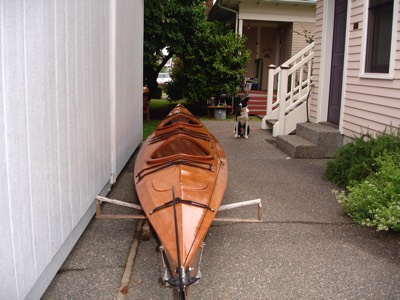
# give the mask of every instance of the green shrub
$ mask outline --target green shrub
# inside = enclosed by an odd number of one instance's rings
[[[349,185],[354,181],[360,181],[365,178],[370,174],[378,171],[378,167],[375,160],[385,152],[392,153],[400,152],[400,129],[396,129],[390,129],[378,134],[374,137],[368,133],[356,138],[350,143],[342,147],[336,152],[334,160],[328,162],[325,174],[327,179],[342,187],[345,187]]]
[[[384,153],[375,160],[378,171],[370,174],[363,180],[358,182],[354,181],[352,185],[347,187],[349,193],[335,191],[337,198],[345,212],[352,218],[355,223],[375,227],[379,230],[386,230],[390,229],[396,231],[400,231],[400,151],[394,152],[384,151]]]

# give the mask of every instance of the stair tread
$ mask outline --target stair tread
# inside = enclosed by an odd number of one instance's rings
[[[333,128],[333,127],[328,126],[317,123],[302,123],[297,125],[313,130],[320,132],[330,132],[335,133],[339,132],[338,129]]]
[[[316,123],[299,123],[297,125],[296,132],[298,135],[303,137],[322,147],[327,148],[335,148],[339,147],[342,143],[342,138],[340,133],[337,129],[327,126]]]
[[[293,145],[298,146],[305,146],[309,147],[311,146],[316,147],[316,145],[310,141],[302,137],[295,135],[281,135],[276,137],[280,139],[281,139]]]
[[[307,158],[311,159],[322,158],[332,158],[333,156],[334,150],[341,146],[341,134],[337,129],[316,123],[298,123],[296,130],[296,135],[281,135],[276,137],[276,146],[280,149],[294,158]]]

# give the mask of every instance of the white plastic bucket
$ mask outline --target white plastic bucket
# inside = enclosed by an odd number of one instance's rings
[[[222,120],[226,119],[226,109],[214,109],[214,118],[218,120]]]

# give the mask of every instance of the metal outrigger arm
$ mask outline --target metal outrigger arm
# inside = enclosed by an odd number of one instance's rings
[[[217,218],[219,217],[214,218],[214,221],[219,222],[233,222],[254,223],[261,223],[262,221],[263,214],[262,209],[262,204],[261,199],[256,199],[252,200],[249,200],[230,204],[222,205],[219,207],[218,211],[230,210],[231,209],[238,208],[246,206],[254,205],[258,205],[257,211],[258,215],[258,219],[254,219],[232,218]]]
[[[146,219],[148,218],[144,215],[106,215],[101,213],[101,202],[106,202],[126,207],[132,208],[136,210],[143,211],[142,207],[139,205],[118,200],[114,199],[110,199],[105,197],[100,196],[96,196],[96,218],[101,219]]]
[[[133,215],[106,215],[101,213],[101,202],[106,202],[111,203],[117,205],[128,207],[140,211],[144,211],[140,205],[114,199],[110,199],[102,196],[96,196],[96,218],[101,219],[146,219],[148,218],[144,215],[137,214]],[[231,218],[218,217],[214,218],[214,222],[233,222],[254,223],[258,223],[262,222],[263,213],[262,210],[262,204],[261,199],[254,199],[235,203],[222,205],[219,207],[218,211],[222,211],[253,205],[257,205],[258,207],[257,213],[259,214],[257,219]]]

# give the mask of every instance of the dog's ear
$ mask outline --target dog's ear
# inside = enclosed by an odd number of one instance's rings
[[[242,107],[242,105],[243,104],[239,103],[236,108],[236,117],[240,116]]]
[[[247,105],[248,100],[249,102],[249,97],[244,97],[246,98],[241,99],[240,104],[243,106],[241,107],[246,107]]]

